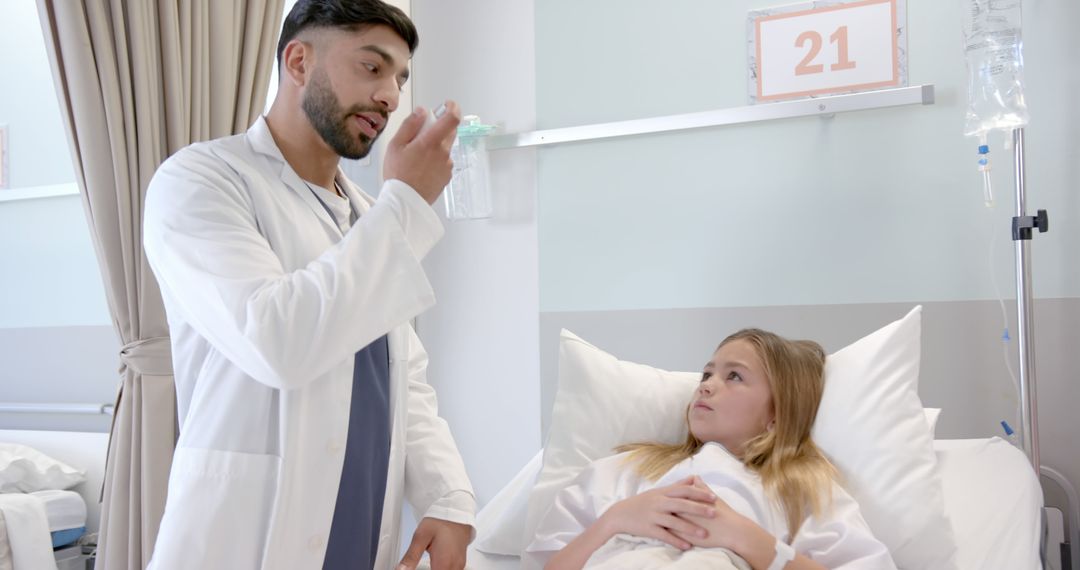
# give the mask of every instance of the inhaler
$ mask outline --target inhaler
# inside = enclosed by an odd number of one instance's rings
[[[489,165],[485,143],[487,135],[497,127],[483,123],[476,115],[466,115],[457,129],[455,140],[451,149],[451,159],[453,163],[452,177],[444,192],[447,218],[451,220],[465,220],[490,218],[493,214],[493,209],[489,176]],[[426,131],[447,111],[445,103],[433,111],[428,111],[421,132]]]
[[[1027,125],[1029,118],[1023,94],[1023,68],[1021,26],[1021,0],[961,0],[966,7],[963,29],[964,50],[968,74],[968,105],[966,114],[965,135],[979,137],[978,166],[983,178],[985,203],[988,208],[994,204],[991,183],[988,137],[991,131],[998,130],[1007,132]]]
[[[451,220],[473,220],[493,217],[493,209],[490,180],[490,170],[486,147],[486,137],[496,126],[484,124],[476,115],[466,115],[457,130],[457,137],[451,149],[451,157],[453,164],[452,178],[444,193],[447,218]]]

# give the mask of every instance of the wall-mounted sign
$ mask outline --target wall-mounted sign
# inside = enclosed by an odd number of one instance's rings
[[[907,86],[905,0],[861,0],[850,2],[819,2],[750,12],[748,19],[750,96],[753,103]]]

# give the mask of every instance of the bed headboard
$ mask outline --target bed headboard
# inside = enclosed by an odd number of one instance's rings
[[[104,433],[52,431],[10,430],[0,430],[0,441],[23,444],[33,448],[51,457],[77,468],[86,470],[87,480],[72,489],[82,495],[87,505],[87,532],[97,532],[99,527],[100,513],[100,499],[103,482],[109,434]]]

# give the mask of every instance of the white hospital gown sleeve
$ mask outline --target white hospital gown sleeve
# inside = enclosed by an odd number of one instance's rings
[[[628,481],[634,477],[625,477],[621,454],[596,461],[580,473],[572,483],[557,494],[553,504],[541,519],[531,543],[525,549],[522,568],[542,568],[552,556],[566,546],[595,522],[612,504],[636,492],[636,487]]]
[[[832,508],[827,510],[820,517],[811,516],[801,526],[792,544],[795,551],[832,570],[896,570],[895,565],[885,545],[874,536],[861,515],[856,501],[838,485],[833,484]]]

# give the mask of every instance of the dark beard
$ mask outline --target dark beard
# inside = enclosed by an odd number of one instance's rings
[[[341,157],[354,160],[360,159],[368,155],[375,139],[361,133],[358,138],[351,135],[347,123],[353,115],[363,112],[377,112],[386,115],[383,111],[376,109],[366,109],[355,106],[347,112],[343,110],[338,99],[331,89],[328,77],[324,70],[318,69],[314,73],[302,102],[302,107],[312,126],[324,141]]]

